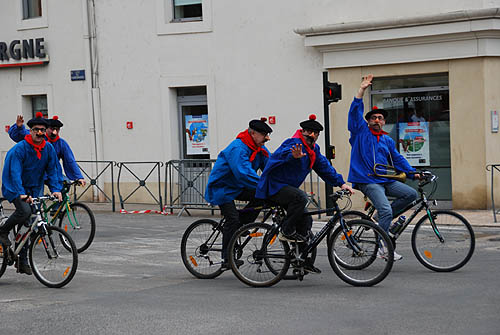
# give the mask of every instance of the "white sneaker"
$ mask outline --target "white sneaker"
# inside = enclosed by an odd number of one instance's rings
[[[397,261],[402,259],[403,257],[403,256],[399,254],[395,251],[394,252],[394,261]]]

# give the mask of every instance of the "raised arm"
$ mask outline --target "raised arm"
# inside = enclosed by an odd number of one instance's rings
[[[9,136],[13,141],[17,143],[23,140],[25,136],[25,135],[29,134],[29,130],[25,128],[24,124],[24,120],[22,115],[18,115],[16,121],[16,123],[11,126],[8,131]]]

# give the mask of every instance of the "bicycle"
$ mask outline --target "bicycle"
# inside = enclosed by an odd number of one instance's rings
[[[47,196],[41,196],[43,197],[33,198],[32,209],[34,213],[31,224],[24,224],[28,228],[25,232],[21,232],[22,227],[13,227],[14,237],[12,240],[14,247],[10,247],[0,244],[0,277],[4,274],[6,267],[12,265],[19,260],[19,254],[21,250],[30,238],[29,253],[29,262],[34,275],[43,285],[53,288],[60,288],[68,284],[73,278],[76,273],[78,264],[78,255],[76,247],[70,235],[60,227],[51,226],[43,219],[42,212],[42,204],[44,200],[54,200],[54,198]],[[2,203],[6,198],[0,198],[0,215],[2,223],[5,221],[5,216]]]
[[[95,236],[96,224],[94,214],[88,206],[80,202],[71,202],[69,195],[69,191],[72,185],[78,184],[78,181],[64,181],[62,193],[63,198],[63,202],[54,202],[49,205],[44,201],[42,201],[42,214],[45,220],[51,225],[56,225],[57,221],[59,226],[69,233],[76,245],[79,253],[81,253],[87,249],[91,244]]]
[[[418,261],[428,269],[438,272],[450,272],[462,268],[471,258],[475,248],[475,235],[471,225],[463,216],[451,210],[431,210],[431,205],[437,206],[437,200],[428,200],[437,189],[437,177],[429,171],[424,170],[419,172],[423,178],[418,184],[419,198],[408,205],[398,213],[394,213],[393,217],[396,218],[413,207],[418,206],[414,211],[405,221],[396,233],[390,236],[394,248],[396,248],[396,241],[419,213],[425,210],[426,214],[415,225],[412,232],[411,241],[412,249]],[[342,214],[351,219],[363,219],[374,221],[373,216],[376,208],[368,201],[365,207],[366,213],[355,211],[347,211]],[[432,188],[428,197],[424,191],[423,187],[432,183]]]
[[[291,264],[294,274],[298,280],[303,280],[306,273],[304,267],[308,253],[317,247],[324,237],[330,235],[327,250],[330,265],[337,276],[345,282],[355,286],[372,286],[378,284],[389,274],[394,261],[393,246],[388,236],[381,228],[370,221],[364,220],[344,221],[342,212],[337,203],[339,199],[349,195],[348,191],[340,190],[331,195],[334,207],[307,213],[303,215],[313,215],[326,213],[327,216],[332,216],[321,230],[317,233],[300,249],[299,243],[290,243],[279,240],[280,223],[275,222],[271,225],[259,222],[247,224],[236,231],[229,244],[229,261],[233,272],[238,279],[249,286],[258,287],[264,287],[271,286],[279,282],[287,272]],[[340,226],[336,227],[336,222],[340,222]]]
[[[201,219],[194,222],[187,228],[183,235],[181,242],[181,257],[184,265],[189,272],[194,276],[200,279],[212,279],[217,277],[224,272],[222,268],[222,244],[223,228],[226,221],[223,216],[219,222],[211,219]],[[239,212],[247,211],[260,210],[265,211],[261,222],[265,222],[271,217],[274,222],[282,222],[287,215],[282,208],[274,206],[260,206],[262,207],[240,209]],[[309,256],[313,263],[316,257],[316,249],[313,249]],[[295,279],[295,275],[285,275],[285,279]]]

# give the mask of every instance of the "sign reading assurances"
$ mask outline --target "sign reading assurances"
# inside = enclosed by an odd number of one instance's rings
[[[37,65],[45,64],[49,62],[48,54],[46,52],[44,42],[44,38],[36,38],[34,39],[13,40],[9,44],[0,40],[0,67],[13,67]]]

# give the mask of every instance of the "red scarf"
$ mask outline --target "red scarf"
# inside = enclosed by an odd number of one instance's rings
[[[41,152],[44,147],[46,143],[46,141],[44,140],[39,144],[38,145],[34,143],[31,135],[29,134],[27,134],[24,139],[33,147],[36,152],[38,159],[41,159]]]
[[[267,157],[269,157],[269,155],[267,151],[262,147],[258,147],[249,133],[248,130],[243,130],[245,131],[240,132],[236,138],[239,139],[250,148],[253,152],[250,157],[249,161],[252,162],[255,158],[258,153],[261,152]]]
[[[310,160],[310,164],[309,168],[313,169],[312,168],[312,165],[313,167],[315,161],[316,155],[313,149],[311,149],[305,139],[302,134],[302,130],[300,129],[296,131],[296,133],[291,137],[294,138],[300,138],[302,142],[304,147],[305,147],[308,154]],[[315,145],[314,143],[314,145],[313,148]]]
[[[380,136],[384,135],[388,135],[390,133],[384,132],[386,131],[381,130],[378,132],[377,132],[371,128],[369,128],[372,134],[376,136],[377,136],[377,142],[379,142]]]
[[[59,135],[57,135],[57,137],[53,139],[49,136],[46,136],[47,140],[51,143],[54,143],[58,141],[59,139]]]

